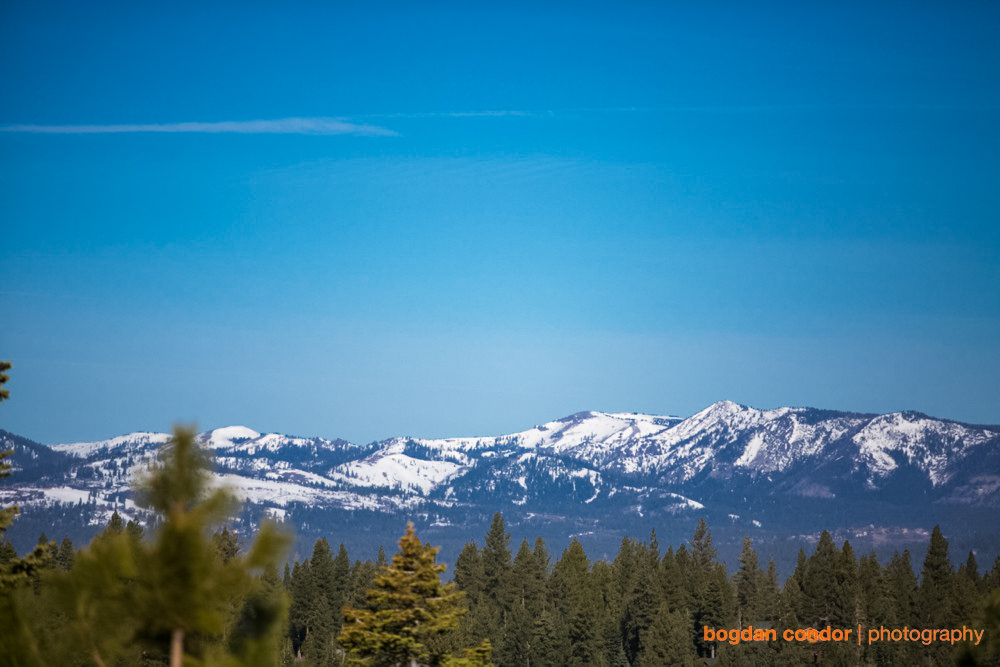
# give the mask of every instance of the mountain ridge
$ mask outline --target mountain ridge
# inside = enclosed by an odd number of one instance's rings
[[[919,525],[961,512],[988,513],[1000,508],[1000,427],[969,424],[908,411],[879,415],[794,407],[763,410],[722,400],[686,418],[638,413],[580,412],[517,432],[495,436],[439,438],[396,437],[362,446],[338,439],[292,437],[236,425],[212,429],[196,436],[214,454],[216,483],[226,484],[258,514],[288,520],[307,515],[312,528],[350,524],[352,514],[422,517],[430,526],[459,528],[499,510],[535,524],[595,527],[594,533],[636,523],[685,521],[697,514],[715,516],[754,532],[768,526],[777,535],[807,529],[826,515],[843,524],[884,526],[900,515]],[[15,443],[14,475],[0,484],[0,504],[20,503],[26,514],[61,511],[71,519],[70,503],[86,512],[88,525],[100,525],[113,510],[137,520],[147,516],[135,503],[130,485],[149,467],[169,433],[137,432],[99,441],[46,446],[0,431],[0,450]]]

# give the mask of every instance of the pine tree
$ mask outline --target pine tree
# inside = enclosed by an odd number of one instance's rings
[[[804,550],[801,546],[797,555],[796,566],[792,574],[786,582],[782,592],[784,603],[791,611],[794,618],[794,624],[797,624],[799,619],[803,617],[803,611],[802,607],[804,598],[803,587],[808,560]]]
[[[557,631],[566,648],[564,654],[567,663],[573,665],[602,665],[604,656],[602,637],[594,630],[601,627],[601,609],[599,597],[591,581],[590,564],[582,545],[574,538],[554,567],[551,583],[551,589],[556,613]]]
[[[920,624],[919,594],[918,583],[911,562],[911,555],[907,549],[900,554],[895,552],[884,570],[884,575],[892,603],[896,626],[912,626]],[[893,656],[899,662],[907,662],[914,664],[927,661],[926,651],[922,648],[907,642],[894,646]]]
[[[629,661],[625,653],[620,623],[621,611],[621,601],[613,566],[604,560],[597,560],[591,568],[591,584],[597,596],[601,624],[593,630],[601,639],[604,664],[610,667],[628,667]]]
[[[8,361],[4,361],[0,360],[0,402],[9,399],[9,390],[3,388],[4,384],[9,380],[9,376],[5,373],[12,368],[12,363]]]
[[[338,548],[338,552],[333,562],[333,587],[330,599],[330,606],[333,613],[332,622],[333,635],[339,635],[342,627],[343,619],[342,610],[347,601],[351,585],[351,562],[345,545],[341,543]]]
[[[125,526],[125,532],[134,542],[138,543],[142,538],[145,532],[142,526],[134,519],[130,519]]]
[[[71,570],[73,566],[75,552],[72,541],[68,537],[64,537],[55,555],[55,562],[57,567],[62,570],[67,571]]]
[[[630,662],[634,662],[642,651],[645,635],[650,627],[663,598],[663,591],[661,587],[660,566],[658,549],[632,539],[624,538],[614,562],[617,583],[618,603],[613,611],[618,618],[624,653]],[[651,538],[655,540],[655,532]]]
[[[494,642],[501,636],[500,609],[486,594],[486,586],[481,553],[474,542],[466,542],[455,563],[454,581],[459,590],[465,592],[468,611],[461,619],[459,632],[462,644],[471,645],[492,637]],[[502,644],[498,643],[500,655],[506,650]]]
[[[366,590],[372,586],[375,576],[379,571],[375,563],[369,559],[363,562],[356,560],[350,571],[350,584],[348,594],[344,606],[359,607],[364,604]],[[342,627],[343,620],[341,616],[340,622]]]
[[[340,606],[333,608],[336,587],[333,558],[328,541],[323,538],[316,540],[310,561],[310,570],[311,574],[306,634],[302,652],[309,662],[319,666],[324,666],[331,660],[334,649],[334,615],[339,614]]]
[[[840,627],[850,627],[858,622],[859,593],[858,589],[857,572],[858,565],[852,548],[849,541],[845,541],[839,552],[835,570],[836,576],[836,599],[830,602],[836,606],[832,614],[833,623]]]
[[[895,627],[896,623],[892,597],[885,577],[874,552],[861,557],[858,568],[859,608],[859,622],[864,628]],[[863,652],[864,661],[869,664],[882,665],[896,664],[904,659],[899,646],[889,642],[878,642],[865,646]]]
[[[716,562],[717,554],[713,544],[712,534],[708,528],[706,520],[702,517],[697,525],[691,541],[691,548],[692,558],[696,567],[707,569],[711,567]]]
[[[470,541],[466,543],[457,558],[455,564],[454,581],[459,588],[466,593],[468,600],[473,604],[479,604],[484,594],[485,588],[481,554],[475,543]]]
[[[380,572],[390,566],[383,546],[380,544],[377,554],[376,562],[376,566]]]
[[[689,611],[691,606],[689,590],[686,584],[684,570],[672,547],[669,546],[660,563],[659,572],[659,588],[662,592],[663,599],[669,611],[677,611],[682,610]],[[686,562],[686,548],[681,559]],[[682,544],[681,549],[685,549]]]
[[[768,563],[768,568],[761,581],[761,587],[759,595],[762,617],[774,628],[783,614],[776,562],[772,558]]]
[[[973,623],[977,617],[981,615],[982,605],[984,601],[981,588],[981,580],[974,554],[970,552],[965,563],[961,565],[953,580],[954,613],[956,621],[966,624]]]
[[[949,627],[955,619],[952,608],[954,571],[948,556],[948,542],[943,536],[939,526],[935,526],[932,532],[927,554],[923,566],[919,588],[918,599],[922,622],[928,627]]]
[[[732,591],[726,576],[725,567],[716,562],[716,551],[713,544],[713,539],[705,520],[701,519],[696,528],[691,541],[691,559],[684,558],[684,575],[691,598],[691,608],[694,625],[695,643],[701,656],[714,657],[715,649],[715,642],[704,642],[703,627],[723,627],[735,613]]]
[[[219,636],[223,631],[230,599],[238,592],[256,587],[248,572],[275,560],[289,541],[272,526],[265,524],[245,557],[236,557],[222,564],[208,534],[211,525],[231,515],[236,507],[236,500],[224,489],[209,490],[210,453],[198,447],[193,430],[177,428],[171,441],[161,450],[160,461],[140,485],[140,495],[163,519],[153,543],[139,542],[127,534],[122,536],[136,557],[138,575],[132,589],[134,613],[147,636],[155,637],[164,632],[170,635],[170,667],[179,667],[187,651],[186,638]],[[283,601],[276,601],[269,625],[257,627],[257,634],[242,643],[244,662],[259,664],[263,653],[260,649],[278,640],[272,630],[280,625]],[[202,642],[193,641],[191,646],[194,651]]]
[[[691,620],[687,612],[679,610],[671,610],[664,604],[659,608],[650,627],[641,652],[633,664],[642,667],[656,667],[662,665],[674,665],[682,667],[693,665],[695,656],[691,639],[693,630]]]
[[[970,550],[965,564],[960,567],[960,571],[973,582],[978,589],[982,581],[979,571],[978,564],[976,560],[974,552]]]
[[[447,653],[441,650],[442,639],[458,627],[460,617],[465,611],[462,594],[452,583],[442,587],[439,576],[446,566],[436,564],[437,548],[422,544],[415,534],[412,522],[408,523],[406,532],[399,542],[400,551],[393,557],[392,565],[375,577],[374,584],[366,596],[366,609],[344,608],[344,626],[338,642],[351,653],[351,658],[361,664],[382,665],[406,664],[411,661],[435,665],[443,662]]]
[[[503,611],[509,610],[510,602],[510,577],[511,567],[510,534],[506,531],[505,524],[502,514],[497,511],[494,516],[489,530],[485,538],[485,544],[481,554],[484,586],[484,595]]]
[[[544,610],[545,579],[538,562],[525,539],[521,543],[514,560],[511,579],[513,584],[514,594],[503,645],[498,647],[496,653],[499,663],[507,665],[525,665],[538,664],[537,644],[535,622]]]
[[[204,466],[208,459],[197,447],[192,432],[178,430],[171,444],[161,450],[161,461],[147,479],[143,489],[146,500],[165,517],[154,541],[142,541],[122,525],[120,515],[87,547],[72,555],[73,565],[68,571],[55,569],[48,573],[38,604],[46,611],[28,628],[17,625],[19,664],[166,664],[178,667],[185,660],[220,664],[265,665],[279,652],[278,636],[285,615],[283,596],[269,598],[259,579],[250,575],[272,563],[287,541],[272,528],[264,525],[248,554],[224,564],[216,556],[209,534],[210,524],[232,506],[224,491],[208,494]],[[72,551],[71,542],[63,540],[63,556]],[[52,626],[52,618],[61,619],[57,627]]]
[[[227,528],[223,528],[222,532],[217,532],[212,535],[212,542],[216,552],[217,556],[223,564],[229,563],[232,559],[236,557],[239,551],[238,539],[234,532],[229,532]]]
[[[14,518],[20,510],[16,504],[6,508],[0,508],[0,539],[2,539],[7,528],[13,523]],[[3,385],[10,379],[5,371],[9,370],[12,366],[11,362],[0,360],[0,402],[9,399],[9,390],[3,388]],[[11,463],[4,460],[13,454],[14,450],[0,451],[0,479],[10,476]]]
[[[838,598],[836,575],[839,553],[828,531],[822,531],[815,552],[808,559],[801,581],[801,587],[803,595],[799,620],[806,625],[814,627],[824,627],[834,622],[831,606]]]
[[[554,665],[563,664],[565,657],[565,653],[562,649],[558,635],[553,611],[547,606],[533,622],[533,632],[534,644],[532,648],[532,652],[535,658],[531,665]]]
[[[18,555],[16,550],[12,544],[8,541],[5,540],[0,543],[0,568],[17,559]]]
[[[534,542],[532,551],[538,565],[539,570],[544,578],[547,580],[550,568],[550,555],[543,538],[539,536]],[[1000,566],[1000,558],[998,558],[998,566]]]
[[[734,576],[738,617],[737,627],[745,627],[750,624],[762,621],[762,611],[761,589],[763,585],[763,573],[760,569],[758,557],[749,537],[745,536],[743,540],[741,553],[739,557],[740,568]]]
[[[125,529],[125,523],[119,513],[115,509],[104,531],[105,536],[113,534],[115,535],[122,534]]]
[[[293,654],[297,657],[301,655],[302,646],[307,638],[311,611],[314,605],[313,599],[315,595],[309,560],[302,562],[296,561],[292,569],[290,586],[291,602],[289,613],[289,634],[292,644]]]

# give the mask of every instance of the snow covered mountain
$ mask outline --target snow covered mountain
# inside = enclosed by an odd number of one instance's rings
[[[723,400],[686,419],[639,414],[583,412],[509,435],[442,439],[394,438],[364,447],[343,441],[259,433],[241,425],[200,433],[199,440],[215,452],[216,478],[258,509],[279,517],[310,511],[313,524],[356,511],[424,517],[430,525],[453,525],[499,510],[533,520],[589,521],[595,525],[624,525],[633,520],[706,515],[742,519],[751,529],[765,523],[790,529],[808,524],[805,515],[854,512],[860,523],[877,523],[902,508],[918,521],[954,509],[992,511],[1000,508],[1000,427],[968,425],[911,412],[871,415],[800,408],[756,409]],[[0,483],[0,504],[20,503],[24,513],[57,511],[101,525],[112,510],[141,517],[129,486],[147,467],[170,436],[163,433],[133,433],[103,441],[42,446],[0,430],[0,449],[14,448],[14,476]]]

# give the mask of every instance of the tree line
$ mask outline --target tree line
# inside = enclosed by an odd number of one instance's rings
[[[801,550],[794,573],[781,585],[773,560],[763,567],[747,537],[734,573],[716,559],[711,532],[702,520],[689,541],[662,553],[654,532],[647,541],[625,538],[614,560],[591,562],[575,538],[554,563],[543,540],[523,541],[513,554],[502,514],[495,515],[482,547],[470,541],[459,556],[450,582],[442,586],[436,548],[420,542],[410,523],[391,562],[381,548],[375,560],[351,561],[343,544],[334,552],[325,538],[317,541],[310,557],[285,565],[282,577],[258,538],[247,555],[229,529],[214,532],[199,547],[201,562],[153,564],[155,548],[141,527],[116,515],[87,548],[77,551],[66,538],[58,546],[42,535],[27,568],[7,541],[0,544],[4,618],[3,646],[6,664],[167,665],[176,644],[183,664],[228,665],[574,665],[897,665],[997,664],[1000,559],[981,575],[973,553],[956,569],[950,564],[947,541],[935,527],[917,578],[907,550],[881,565],[872,553],[856,558],[848,541],[839,548],[825,531],[810,556]],[[705,628],[849,628],[866,627],[952,628],[965,626],[987,629],[986,641],[979,646],[898,642],[860,643],[783,641],[730,643],[705,640]],[[173,567],[172,573],[143,574],[132,561],[145,549],[145,567]]]

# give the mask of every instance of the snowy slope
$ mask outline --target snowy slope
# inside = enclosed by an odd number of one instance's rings
[[[961,502],[1000,507],[997,453],[1000,448],[1000,428],[962,424],[915,413],[869,415],[785,407],[764,411],[723,400],[687,418],[624,413],[582,412],[509,435],[442,439],[395,438],[363,448],[341,440],[263,434],[244,426],[231,426],[200,433],[198,440],[213,451],[218,478],[244,499],[279,510],[293,504],[348,509],[379,509],[389,512],[419,505],[438,508],[494,506],[606,508],[643,513],[654,505],[667,512],[701,510],[705,498],[723,489],[734,497],[747,498],[778,494],[815,498],[833,498],[877,492],[905,474],[904,492],[919,477],[937,494],[920,502],[961,497]],[[110,509],[132,503],[131,487],[170,436],[162,433],[140,432],[95,442],[63,444],[48,448],[18,439],[14,468],[24,471],[0,487],[0,502],[43,503],[102,502]]]

